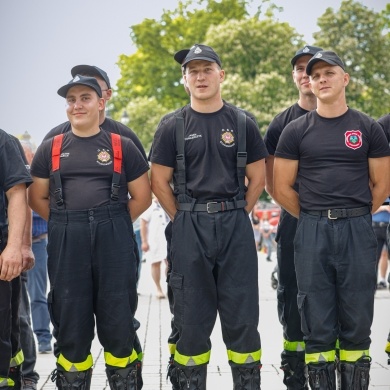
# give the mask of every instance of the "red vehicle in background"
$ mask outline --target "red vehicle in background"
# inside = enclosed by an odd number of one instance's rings
[[[275,227],[278,225],[280,216],[281,208],[277,204],[270,202],[259,201],[255,207],[255,212],[260,221],[261,220],[262,220],[265,215],[267,216],[270,224]]]

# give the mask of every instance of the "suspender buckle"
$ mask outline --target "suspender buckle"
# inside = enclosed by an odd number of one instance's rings
[[[64,203],[62,195],[62,188],[58,188],[54,191],[54,195],[57,206],[62,206]]]
[[[111,187],[111,199],[115,201],[117,201],[119,198],[119,190],[120,186],[116,184],[113,183]]]

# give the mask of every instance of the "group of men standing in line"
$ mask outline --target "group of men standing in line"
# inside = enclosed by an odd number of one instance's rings
[[[376,279],[376,240],[371,223],[371,215],[390,193],[390,144],[381,126],[368,116],[347,106],[345,92],[349,79],[344,62],[334,53],[310,45],[298,50],[291,61],[293,79],[299,91],[299,101],[272,120],[263,142],[253,115],[222,100],[221,88],[225,75],[220,57],[211,47],[197,44],[176,53],[174,58],[181,66],[184,85],[190,96],[189,104],[163,118],[157,128],[149,157],[151,172],[142,146],[132,130],[104,116],[105,102],[111,98],[112,90],[107,74],[95,66],[82,65],[72,68],[72,80],[57,91],[65,99],[68,121],[50,131],[36,153],[31,166],[31,179],[15,143],[8,134],[0,131],[0,186],[7,199],[8,230],[3,230],[0,264],[0,307],[4,330],[0,337],[0,389],[20,389],[19,369],[24,359],[17,332],[20,272],[32,266],[30,217],[26,199],[26,187],[30,207],[48,222],[48,269],[50,284],[48,302],[56,345],[57,368],[53,376],[59,389],[89,390],[91,382],[93,361],[90,350],[96,321],[97,335],[103,348],[108,382],[112,390],[142,389],[142,352],[136,333],[139,324],[134,318],[137,307],[136,285],[139,262],[132,224],[151,204],[152,190],[171,220],[167,227],[170,296],[173,315],[173,335],[170,339],[171,358],[168,373],[174,390],[206,390],[207,368],[211,351],[210,336],[219,313],[235,390],[258,390],[261,386],[261,343],[258,329],[259,315],[258,260],[249,214],[264,188],[283,208],[277,236],[279,273],[278,310],[284,333],[282,367],[286,389],[336,389],[336,371],[341,389],[368,389],[370,362],[369,348]]]

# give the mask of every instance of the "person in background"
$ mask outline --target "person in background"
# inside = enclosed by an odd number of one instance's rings
[[[47,222],[33,211],[32,234],[32,248],[35,259],[35,267],[29,271],[27,278],[27,287],[30,300],[33,330],[38,340],[38,353],[49,353],[52,351],[51,340],[52,336],[50,328],[50,319],[47,301],[47,253],[46,249],[47,243]],[[28,164],[31,165],[34,154],[34,148],[30,141],[21,140],[21,144],[23,148]]]
[[[161,263],[163,262],[166,270],[167,264],[167,243],[165,235],[165,230],[169,221],[169,218],[161,206],[157,198],[153,196],[152,204],[140,217],[141,230],[142,250],[147,263],[151,264],[151,274],[157,290],[156,298],[161,299],[165,298],[165,295],[161,287]],[[164,273],[166,276],[166,271]]]
[[[269,222],[269,213],[265,211],[264,210],[260,223],[260,227],[259,227],[262,238],[262,246],[266,253],[266,260],[268,261],[272,261],[271,258],[272,253],[274,244],[273,243],[272,235],[273,233],[273,227]]]
[[[377,289],[379,290],[387,288],[387,282],[386,284],[389,255],[387,244],[387,230],[389,223],[390,217],[390,213],[389,198],[387,198],[383,205],[380,206],[377,211],[373,214],[372,219],[372,224],[377,240],[377,251],[378,273],[378,280]]]
[[[259,251],[260,247],[261,238],[260,225],[260,221],[257,214],[257,209],[256,204],[250,214],[251,221],[254,235],[255,243],[257,251]]]

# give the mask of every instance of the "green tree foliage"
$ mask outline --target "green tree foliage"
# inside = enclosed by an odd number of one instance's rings
[[[261,20],[256,17],[242,20],[232,20],[220,25],[210,27],[206,36],[206,42],[212,46],[222,57],[223,66],[226,72],[226,79],[223,85],[223,98],[231,102],[254,113],[263,134],[274,116],[293,102],[297,96],[297,91],[292,81],[291,67],[290,60],[297,48],[303,45],[299,35],[289,24],[275,21],[272,13],[267,13],[265,19]]]
[[[131,117],[130,125],[148,150],[160,117],[188,103],[189,99],[182,85],[180,67],[173,59],[173,54],[178,50],[191,47],[195,43],[209,44],[220,54],[227,77],[222,87],[224,99],[253,113],[263,134],[275,114],[293,103],[297,97],[297,91],[292,81],[290,60],[296,50],[303,45],[302,36],[287,23],[279,22],[274,15],[275,10],[280,11],[274,4],[262,0],[255,16],[249,16],[246,8],[248,0],[187,0],[179,2],[175,11],[165,10],[159,20],[147,19],[131,28],[131,38],[137,48],[134,54],[120,56],[119,63],[121,78],[117,84],[118,90],[110,106],[116,118],[126,109]],[[336,51],[346,62],[347,70],[351,75],[351,82],[347,89],[349,105],[363,111],[376,118],[388,111],[389,94],[390,66],[390,4],[382,13],[376,13],[354,0],[344,0],[338,11],[328,8],[318,21],[321,31],[314,35],[316,45]]]
[[[155,97],[138,97],[130,100],[125,108],[130,120],[129,125],[139,138],[147,153],[149,152],[156,127],[162,117],[167,113],[167,109],[159,103]],[[117,113],[113,115],[113,119],[120,120],[120,115]]]
[[[390,6],[380,13],[376,13],[360,3],[352,0],[344,0],[338,11],[328,8],[324,14],[317,21],[320,31],[314,34],[317,44],[325,49],[334,50],[345,62],[347,72],[351,75],[351,80],[347,90],[347,97],[349,106],[360,110],[375,118],[379,117],[389,111],[390,91],[389,83],[390,77],[390,37],[389,32]]]
[[[167,108],[177,108],[188,101],[188,97],[182,88],[178,88],[180,81],[180,66],[173,61],[174,53],[183,48],[189,48],[195,43],[203,43],[208,29],[211,25],[218,25],[232,19],[242,19],[247,16],[246,1],[242,0],[202,0],[197,2],[198,8],[194,8],[194,1],[179,1],[178,8],[173,11],[164,11],[161,20],[147,19],[131,28],[131,37],[137,48],[137,52],[131,55],[121,55],[119,59],[119,66],[121,70],[121,78],[118,83],[118,92],[114,104],[114,110],[126,105],[129,98],[149,96],[153,96]]]

